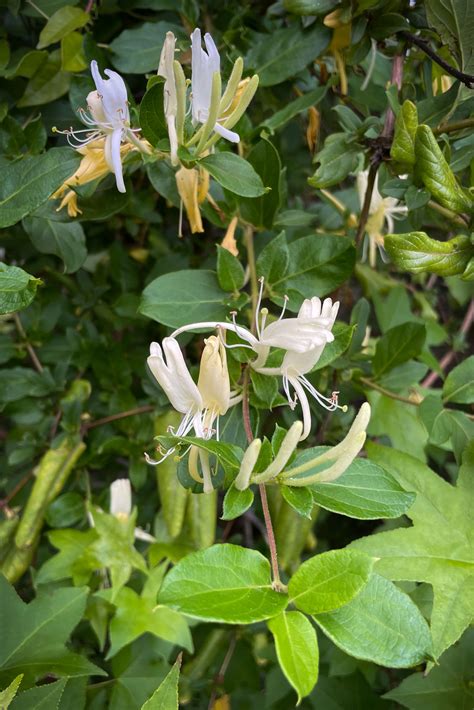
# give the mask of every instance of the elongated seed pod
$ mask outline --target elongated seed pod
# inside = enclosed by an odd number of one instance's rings
[[[192,540],[198,549],[203,549],[212,545],[215,541],[217,510],[217,491],[206,494],[189,494],[187,513],[187,520],[189,527]]]
[[[190,492],[182,486],[177,477],[177,462],[172,454],[156,467],[157,482],[163,516],[169,535],[173,538],[178,536],[181,532],[185,515],[186,503]],[[162,435],[166,434],[169,427],[177,428],[181,418],[179,414],[173,410],[166,413],[155,420],[155,435]]]

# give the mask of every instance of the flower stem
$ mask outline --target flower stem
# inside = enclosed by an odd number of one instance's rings
[[[272,586],[275,591],[285,591],[285,587],[281,581],[279,572],[276,542],[268,502],[265,484],[259,484],[259,492],[261,500],[267,536],[267,541],[270,553],[273,580]],[[258,298],[258,282],[255,263],[255,257],[253,241],[253,231],[251,227],[246,227],[244,234],[246,248],[250,275],[250,280],[253,317],[253,321],[255,321],[255,312]],[[250,370],[248,364],[244,371],[243,391],[242,410],[244,427],[249,445],[254,439],[250,418],[249,397]],[[252,332],[255,328],[255,322],[252,322]]]

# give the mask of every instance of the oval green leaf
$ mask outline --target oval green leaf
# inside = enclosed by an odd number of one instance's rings
[[[234,153],[228,152],[223,152],[207,156],[198,162],[203,167],[226,189],[236,194],[244,197],[253,198],[266,194],[267,190],[263,184],[261,179],[250,163]]]

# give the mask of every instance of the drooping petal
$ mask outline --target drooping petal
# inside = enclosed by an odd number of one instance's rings
[[[100,73],[97,62],[94,59],[91,63],[91,72],[97,91],[102,102],[103,112],[107,121],[114,127],[118,127],[118,125],[128,124],[129,120],[129,115],[126,86],[121,76],[116,72],[112,70],[106,69],[105,73],[110,79],[103,79]]]
[[[124,193],[126,192],[123,175],[121,152],[122,128],[116,128],[111,135],[108,135],[106,139],[106,159],[112,171],[115,175],[117,188],[119,192]]]
[[[240,143],[240,138],[239,134],[224,127],[217,122],[214,126],[214,131],[227,140],[233,143]]]

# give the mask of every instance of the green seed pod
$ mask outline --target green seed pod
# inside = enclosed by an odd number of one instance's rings
[[[215,541],[217,510],[217,491],[206,494],[189,494],[187,513],[187,520],[189,527],[192,540],[198,549],[203,549],[211,546]]]
[[[4,560],[10,550],[12,541],[20,519],[16,516],[9,519],[3,520],[0,524],[0,562]]]
[[[178,479],[177,472],[177,468],[178,464],[175,459],[173,454],[172,454],[156,467],[157,482],[163,516],[169,535],[173,538],[177,537],[182,529],[185,514],[186,504],[189,493],[181,484]],[[177,427],[181,418],[179,414],[173,410],[166,413],[155,420],[155,435],[165,435],[169,426]]]

